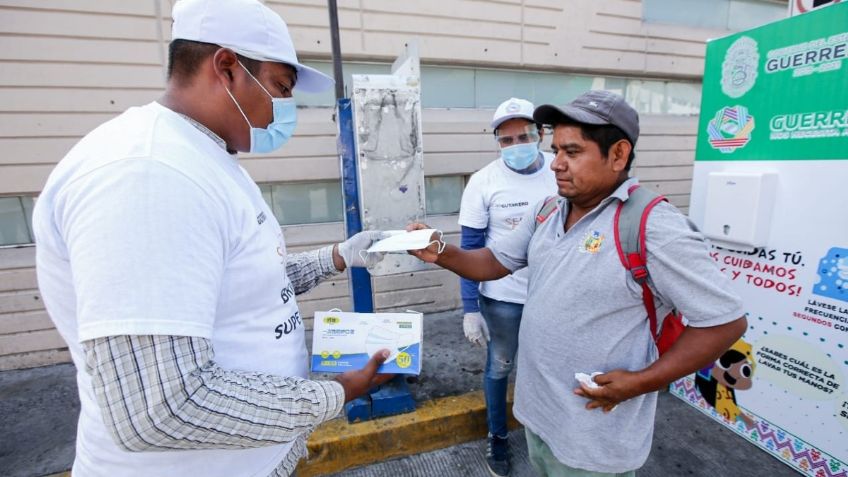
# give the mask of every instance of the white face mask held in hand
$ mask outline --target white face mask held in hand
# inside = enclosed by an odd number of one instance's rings
[[[438,244],[438,253],[442,252],[446,245],[442,238],[443,234],[442,231],[435,229],[422,229],[409,232],[403,231],[387,231],[383,233],[389,236],[373,244],[367,251],[370,253],[375,252],[405,252],[409,250],[418,250],[423,249],[434,243]],[[437,233],[439,237],[438,240],[431,240],[433,233]]]

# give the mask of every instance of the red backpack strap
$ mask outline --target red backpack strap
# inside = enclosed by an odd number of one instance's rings
[[[558,196],[548,196],[544,201],[541,207],[537,213],[535,219],[535,225],[537,226],[542,223],[550,217],[558,208]]]
[[[643,303],[648,315],[651,333],[656,341],[658,338],[658,325],[653,293],[648,285],[648,270],[646,265],[647,257],[645,244],[646,238],[646,225],[649,214],[653,207],[667,198],[641,187],[637,184],[629,188],[629,198],[619,204],[614,217],[614,239],[617,251],[622,264],[630,273],[635,282],[641,286]]]

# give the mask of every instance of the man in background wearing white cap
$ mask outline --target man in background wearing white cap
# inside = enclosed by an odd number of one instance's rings
[[[317,425],[338,415],[343,405],[389,377],[374,374],[388,352],[380,350],[363,370],[342,374],[334,381],[309,381],[303,322],[294,297],[347,267],[367,265],[380,257],[358,255],[370,246],[374,233],[361,233],[340,244],[300,254],[288,255],[279,225],[255,183],[238,164],[236,152],[273,152],[292,135],[297,120],[292,88],[318,92],[332,85],[332,80],[299,63],[283,19],[256,0],[181,0],[175,5],[166,94],[157,102],[132,108],[88,134],[60,162],[49,178],[34,212],[39,286],[47,309],[67,344],[76,365],[81,405],[73,476],[248,476],[289,475],[306,452],[305,438]]]
[[[482,248],[516,228],[531,206],[556,192],[555,178],[550,167],[553,156],[538,150],[543,136],[542,127],[533,121],[534,104],[524,99],[510,98],[502,103],[495,112],[491,125],[499,151],[499,158],[473,174],[463,194],[459,219],[462,232],[462,247],[469,250]],[[463,327],[466,337],[478,346],[487,341],[487,359],[484,377],[484,389],[487,407],[488,442],[486,459],[490,472],[497,476],[510,475],[506,402],[508,378],[513,367],[518,344],[518,333],[523,307],[527,294],[527,269],[497,280],[482,282],[461,279],[461,289],[464,312]]]

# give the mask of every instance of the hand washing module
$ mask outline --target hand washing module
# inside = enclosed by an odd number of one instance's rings
[[[381,373],[389,373],[418,375],[421,370],[422,328],[422,314],[413,312],[401,313],[358,313],[329,311],[331,312],[315,312],[312,346],[311,368],[313,372],[323,372],[338,373],[363,368],[371,356],[382,349],[389,349],[392,353],[378,371]]]

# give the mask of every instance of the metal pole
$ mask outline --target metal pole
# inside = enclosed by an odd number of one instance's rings
[[[329,20],[330,20],[331,40],[333,63],[333,67],[335,83],[335,92],[337,100],[345,97],[344,90],[344,80],[342,68],[342,64],[340,46],[340,39],[338,18],[337,5],[337,0],[328,0]]]
[[[346,234],[348,238],[362,230],[359,202],[359,189],[353,121],[353,107],[350,99],[342,98],[337,101],[338,107],[337,112],[339,124],[338,150],[341,161],[341,171],[345,218]],[[351,268],[349,277],[351,295],[355,312],[373,312],[373,300],[370,274],[363,268]]]
[[[345,219],[346,236],[350,237],[362,230],[360,210],[358,174],[353,119],[353,109],[351,100],[344,97],[344,81],[341,58],[339,29],[336,0],[328,0],[335,85],[337,104],[337,118],[339,129],[337,148],[340,160]],[[373,312],[373,300],[370,274],[363,268],[350,268],[349,274],[350,291],[355,312]]]

